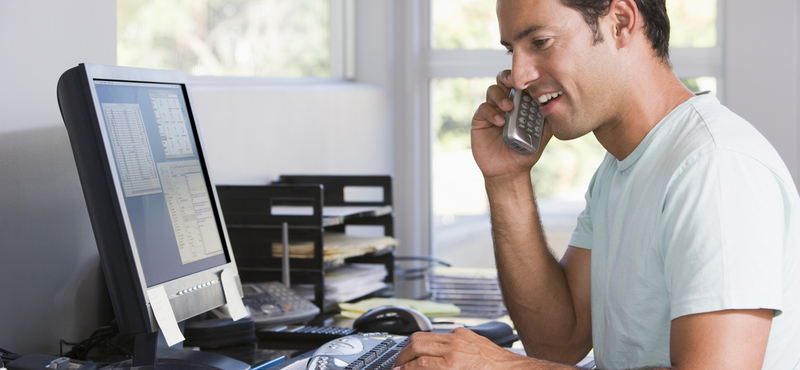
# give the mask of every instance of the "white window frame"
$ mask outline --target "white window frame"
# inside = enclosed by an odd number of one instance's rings
[[[330,54],[329,77],[324,78],[314,77],[274,77],[252,76],[241,77],[225,76],[190,76],[189,80],[193,85],[211,87],[252,86],[257,85],[303,85],[319,83],[335,83],[354,80],[356,75],[356,67],[355,63],[356,55],[356,21],[355,17],[356,9],[355,0],[329,0],[329,40]]]

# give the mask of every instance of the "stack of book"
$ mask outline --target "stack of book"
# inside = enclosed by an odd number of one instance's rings
[[[436,267],[426,274],[426,287],[431,296],[431,300],[435,302],[451,303],[461,308],[461,317],[476,317],[494,319],[507,314],[507,312],[499,285],[496,269],[482,268],[468,268]]]
[[[387,287],[387,285],[384,281],[388,274],[386,266],[382,264],[352,263],[325,271],[325,299],[327,303],[341,303],[356,299],[372,293]],[[314,300],[314,288],[313,284],[293,284],[292,287],[298,294],[309,300]]]
[[[363,237],[346,235],[345,233],[325,231],[323,239],[323,258],[325,262],[334,262],[340,264],[347,258],[381,251],[398,245],[398,240],[388,236],[380,237]],[[289,246],[289,254],[290,258],[314,258],[314,241],[302,241],[300,242],[292,242]],[[277,242],[272,244],[272,253],[273,257],[282,257],[283,245]]]

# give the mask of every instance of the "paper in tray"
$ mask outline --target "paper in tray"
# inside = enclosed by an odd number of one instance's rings
[[[432,270],[431,275],[438,277],[451,277],[461,279],[469,278],[470,279],[497,279],[497,274],[496,269],[490,268],[465,268],[449,267],[437,266]]]
[[[461,316],[468,317],[497,318],[507,313],[498,281],[496,269],[468,268],[437,267],[426,275],[426,287],[431,294],[431,300],[438,302],[446,302],[458,306],[462,311]]]
[[[494,319],[506,315],[507,311],[503,309],[493,310],[485,310],[475,311],[461,308],[461,312],[460,317],[476,317]]]
[[[502,292],[498,289],[449,289],[434,289],[435,292],[442,294],[467,294],[479,296],[485,296],[490,297],[497,296],[501,296]]]
[[[500,289],[499,284],[496,283],[492,284],[477,284],[455,283],[429,282],[428,281],[427,285],[429,289],[450,289],[473,290],[490,290],[499,291]]]
[[[343,233],[326,231],[324,234],[323,259],[326,261],[336,261],[343,260],[350,257],[359,256],[369,253],[380,251],[398,245],[398,240],[388,236],[376,238],[366,237],[350,236]],[[289,256],[292,258],[314,258],[314,242],[310,241],[289,242]],[[272,257],[282,257],[283,244],[276,242],[272,244]]]
[[[497,295],[488,296],[484,295],[478,295],[467,293],[446,293],[432,292],[432,300],[436,301],[445,300],[451,300],[455,299],[466,300],[482,301],[495,302],[503,302],[502,295],[497,294]]]
[[[325,271],[325,294],[326,300],[337,303],[346,302],[364,296],[382,289],[388,286],[384,281],[388,274],[385,264],[380,264],[352,263]],[[315,293],[313,284],[293,284],[292,287],[299,294],[307,299],[312,300]]]
[[[434,301],[454,304],[460,307],[470,306],[471,307],[498,307],[505,308],[503,301],[483,301],[464,299],[442,299]]]

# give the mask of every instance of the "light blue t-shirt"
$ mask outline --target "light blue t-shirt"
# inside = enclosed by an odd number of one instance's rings
[[[731,309],[766,308],[776,310],[763,369],[800,369],[800,198],[791,176],[777,152],[750,124],[724,107],[711,95],[699,95],[682,104],[655,126],[633,153],[621,161],[608,154],[595,174],[586,195],[587,205],[579,217],[570,245],[591,250],[591,294],[594,355],[599,369],[624,369],[651,366],[669,366],[670,320],[685,315]]]

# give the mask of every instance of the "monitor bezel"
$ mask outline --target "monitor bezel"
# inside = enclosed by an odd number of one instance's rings
[[[226,303],[221,276],[223,270],[231,270],[241,297],[241,285],[212,175],[208,170],[202,136],[198,128],[186,72],[88,64],[81,64],[66,72],[59,83],[59,102],[73,149],[102,264],[120,331],[127,334],[154,333],[158,328],[147,291],[151,289],[164,289],[169,299],[176,321],[180,322],[218,307]],[[95,81],[115,81],[179,85],[183,91],[197,147],[200,164],[207,176],[206,180],[224,252],[226,263],[148,287],[139,256],[136,241],[127,212],[123,190],[114,160],[113,150],[95,87]]]

